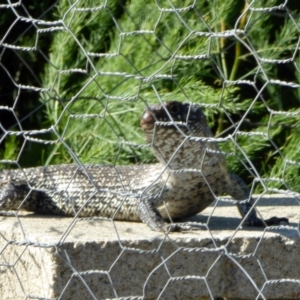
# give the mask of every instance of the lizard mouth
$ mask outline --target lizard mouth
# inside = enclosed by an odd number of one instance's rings
[[[140,124],[141,128],[144,130],[152,130],[154,127],[155,119],[152,113],[148,110],[146,111],[145,111],[141,119]]]

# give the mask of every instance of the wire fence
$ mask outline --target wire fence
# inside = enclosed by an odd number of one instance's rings
[[[0,211],[0,293],[3,299],[300,299],[299,247],[300,159],[298,143],[300,131],[300,10],[298,0],[236,1],[78,1],[59,0],[30,3],[5,1],[0,2],[0,25],[0,155],[1,171]],[[160,199],[158,210],[163,214],[163,207],[172,205],[165,195],[173,190],[172,198],[182,198],[177,212],[187,210],[187,205],[198,205],[200,214],[174,223],[195,229],[182,232],[156,231],[139,221],[145,198]],[[182,130],[183,120],[170,110],[167,121],[175,131],[161,138],[159,127],[167,128],[166,121],[157,117],[155,130],[146,141],[140,123],[144,110],[166,106],[173,100],[189,104],[185,119],[192,115],[194,104],[205,113],[207,122],[201,123],[203,133]],[[232,193],[223,187],[227,174],[224,157],[229,170],[239,175],[248,186],[247,199],[233,199],[222,194],[237,195],[236,185],[232,185]],[[259,228],[246,226],[247,217],[256,210],[260,218],[285,217],[290,221]],[[170,143],[166,159],[159,148],[162,142]],[[243,211],[253,194],[254,207]],[[178,135],[182,137],[180,144],[172,143],[172,138]],[[236,200],[245,200],[240,208],[243,218],[239,214]],[[189,199],[195,191],[202,202]],[[66,209],[70,217],[56,216]],[[191,174],[202,182],[193,184]],[[24,209],[42,214],[33,214]]]

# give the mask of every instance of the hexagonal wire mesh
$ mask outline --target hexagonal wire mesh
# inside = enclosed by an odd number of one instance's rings
[[[0,292],[3,299],[213,299],[220,297],[240,299],[265,299],[300,298],[299,245],[299,180],[300,162],[297,142],[300,131],[299,103],[300,97],[300,10],[297,0],[209,1],[116,1],[61,1],[5,2],[0,4],[1,15],[0,64],[1,80],[0,85],[1,167],[11,171],[1,171]],[[167,123],[155,115],[154,131],[146,142],[139,124],[143,111],[157,106],[165,113],[166,102],[172,100],[191,104],[170,108]],[[180,221],[182,227],[191,226],[191,231],[169,232],[173,227],[164,227],[163,232],[149,229],[159,218],[158,211],[169,221],[179,216],[197,215]],[[256,210],[259,217],[267,218],[277,215],[289,218],[289,225],[284,222],[261,228],[245,226]],[[203,109],[215,139],[202,121],[200,133],[192,130],[192,123],[186,122],[196,109],[192,103]],[[242,202],[242,219],[231,197],[225,197],[223,192]],[[229,170],[239,174],[243,181],[228,174],[224,156]],[[240,182],[245,198],[239,198]],[[148,225],[138,222],[142,216]],[[253,195],[255,206],[249,205]],[[198,215],[203,206],[209,206]],[[68,217],[56,216],[66,213]],[[170,149],[161,149],[167,144]],[[152,153],[156,148],[156,158]],[[51,165],[55,167],[37,168]]]

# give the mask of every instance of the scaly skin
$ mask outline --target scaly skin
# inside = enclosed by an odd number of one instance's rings
[[[98,216],[129,221],[142,221],[155,230],[162,231],[173,231],[191,229],[189,226],[166,223],[196,215],[212,203],[220,194],[228,194],[237,200],[250,200],[237,205],[241,214],[245,219],[246,224],[254,226],[277,225],[283,222],[288,224],[288,219],[275,217],[264,221],[258,218],[255,211],[252,207],[253,201],[244,182],[235,174],[228,172],[225,159],[215,141],[196,139],[213,137],[212,133],[200,108],[195,105],[172,101],[162,105],[158,105],[148,108],[144,113],[141,119],[141,126],[145,134],[146,141],[151,144],[155,155],[160,163],[154,165],[120,166],[86,165],[82,166],[72,165],[61,165],[9,171],[5,170],[0,173],[0,210],[15,210],[22,209],[39,213],[71,216],[78,215],[84,217]]]

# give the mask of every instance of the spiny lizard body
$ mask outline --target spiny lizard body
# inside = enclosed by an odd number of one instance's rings
[[[151,144],[155,155],[160,163],[151,165],[119,166],[87,165],[58,165],[17,170],[5,170],[0,173],[0,210],[16,210],[21,209],[45,214],[88,217],[97,216],[129,221],[143,221],[154,230],[171,231],[190,229],[191,227],[174,223],[166,223],[196,215],[211,204],[219,195],[226,194],[230,195],[237,200],[248,200],[237,205],[242,216],[247,216],[245,223],[254,226],[277,225],[283,222],[288,224],[288,219],[274,217],[268,220],[262,220],[257,217],[255,211],[252,207],[254,202],[245,183],[235,174],[228,172],[225,159],[215,140],[208,140],[213,137],[202,110],[196,105],[171,101],[161,105],[151,106],[144,113],[141,119],[141,126],[144,132],[147,142]]]

